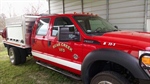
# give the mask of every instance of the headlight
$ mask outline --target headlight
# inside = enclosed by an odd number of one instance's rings
[[[139,51],[139,63],[140,65],[149,76],[150,76],[150,51]]]

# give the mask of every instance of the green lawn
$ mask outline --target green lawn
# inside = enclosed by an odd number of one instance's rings
[[[82,82],[80,81],[75,80],[58,73],[54,71],[50,70],[46,68],[36,64],[35,61],[32,57],[28,57],[26,63],[21,65],[15,66],[10,63],[9,58],[7,55],[7,52],[5,48],[3,46],[1,41],[0,43],[0,84],[82,84]]]

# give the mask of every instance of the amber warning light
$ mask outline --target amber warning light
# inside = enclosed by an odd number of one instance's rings
[[[86,12],[88,13],[84,12],[80,13],[74,12],[74,14],[83,14],[87,15],[98,16],[98,14],[95,14],[95,15],[92,13]]]
[[[147,56],[143,56],[142,59],[142,61],[145,65],[150,66],[150,57]]]

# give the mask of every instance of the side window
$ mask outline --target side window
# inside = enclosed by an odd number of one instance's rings
[[[58,28],[61,27],[65,27],[70,25],[74,25],[73,24],[69,18],[65,17],[58,17],[60,18],[56,18],[54,24],[53,28],[52,29],[52,36],[56,36],[58,32]]]
[[[48,18],[43,18],[42,20],[41,18],[38,24],[38,27],[36,31],[36,35],[46,35],[48,30],[48,27],[50,19]]]

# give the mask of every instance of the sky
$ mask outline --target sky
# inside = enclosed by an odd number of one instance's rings
[[[31,8],[32,6],[37,7],[38,7],[39,4],[40,10],[39,8],[41,14],[42,13],[46,13],[47,10],[48,12],[48,4],[46,0],[0,0],[0,14],[3,13],[7,16],[5,17],[12,17],[14,15],[18,15],[16,16],[23,15],[25,13],[27,13],[27,10],[31,12]]]

